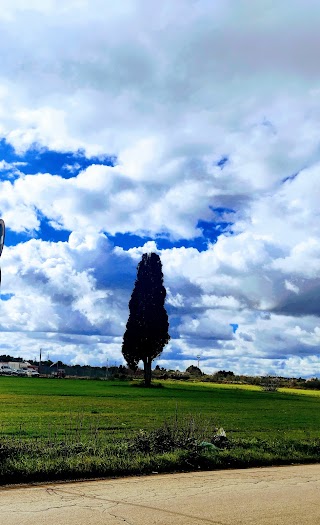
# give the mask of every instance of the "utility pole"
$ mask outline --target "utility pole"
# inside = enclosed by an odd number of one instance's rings
[[[200,364],[200,360],[201,356],[199,355],[195,356],[197,357],[197,365],[199,369],[201,367],[199,366]]]

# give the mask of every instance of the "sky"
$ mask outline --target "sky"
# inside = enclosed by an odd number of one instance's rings
[[[306,377],[320,376],[320,135],[319,0],[213,0],[126,0],[119,2],[108,0],[1,0],[0,17],[0,217],[6,221],[6,243],[1,258],[0,353],[36,359],[41,348],[43,357],[75,364],[105,365],[122,364],[121,345],[128,316],[128,305],[142,253],[154,251],[160,255],[163,267],[171,340],[154,364],[182,371],[200,361],[200,368],[208,374],[225,368],[237,374]]]

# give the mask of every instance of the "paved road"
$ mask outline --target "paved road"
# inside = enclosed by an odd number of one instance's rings
[[[207,524],[224,525],[320,525],[320,465],[299,466],[190,473],[119,479],[73,483],[67,483],[0,489],[0,525],[159,525],[203,525]]]

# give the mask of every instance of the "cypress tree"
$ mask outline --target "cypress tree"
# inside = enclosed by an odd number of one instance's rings
[[[162,264],[159,256],[154,253],[145,253],[137,267],[137,276],[129,304],[129,316],[123,339],[122,350],[123,355],[128,365],[131,369],[136,370],[138,366],[139,360],[143,360],[145,385],[150,387],[151,381],[151,365],[153,360],[160,355],[165,345],[169,342],[170,338],[168,331],[169,326],[167,313],[164,305],[166,296],[166,290],[163,284]]]

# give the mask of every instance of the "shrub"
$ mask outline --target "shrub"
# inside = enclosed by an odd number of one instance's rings
[[[200,417],[190,416],[182,419],[177,416],[170,420],[166,420],[162,426],[154,430],[150,431],[140,430],[129,445],[132,451],[148,453],[158,453],[169,452],[178,449],[193,451],[201,450],[203,442],[209,443],[219,448],[226,448],[229,442],[223,429],[218,429],[209,421],[205,421]]]

